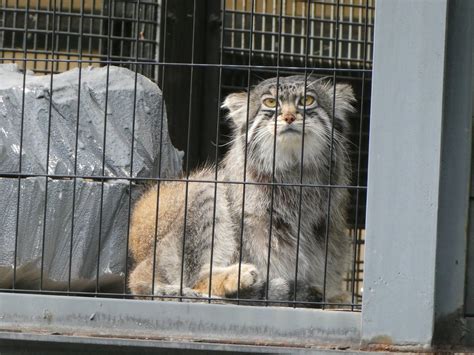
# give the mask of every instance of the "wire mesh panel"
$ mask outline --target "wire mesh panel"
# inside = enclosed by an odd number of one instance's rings
[[[2,204],[13,207],[3,217],[12,228],[1,236],[7,245],[2,285],[3,291],[107,295],[117,297],[283,306],[358,309],[360,305],[364,230],[372,39],[373,2],[369,0],[299,1],[282,0],[170,1],[21,1],[3,0],[1,50],[3,63],[17,63],[19,68],[4,65],[1,114],[12,118],[2,128],[4,163],[1,173],[5,190],[11,192]],[[25,68],[46,76],[33,76]]]
[[[222,86],[225,93],[245,88],[256,83],[263,78],[271,77],[274,73],[259,66],[311,67],[308,72],[350,83],[355,91],[358,102],[357,113],[351,117],[351,125],[349,151],[353,169],[353,182],[355,186],[364,186],[367,182],[367,162],[371,75],[370,71],[358,71],[362,68],[372,69],[372,54],[374,11],[375,3],[371,1],[281,1],[255,1],[253,11],[251,1],[226,1],[226,15],[224,30],[223,60],[227,63],[251,65],[257,66],[249,74],[233,71],[223,76]],[[355,287],[360,297],[362,290],[363,253],[365,216],[365,190],[351,190],[350,220],[352,221],[351,232],[356,238],[356,262]],[[279,71],[288,75],[293,71],[283,68]],[[281,10],[281,30],[279,24]]]
[[[286,0],[281,3],[276,0],[256,1],[252,17],[250,1],[231,0],[226,2],[227,9],[224,48],[225,52],[234,55],[246,55],[251,50],[256,60],[269,61],[275,60],[278,55],[282,62],[288,61],[296,65],[304,65],[307,56],[308,65],[332,66],[336,59],[338,66],[357,67],[371,67],[373,19],[374,4],[361,0],[341,1],[337,7],[333,1],[312,1]],[[249,37],[251,31],[254,37],[251,49]],[[281,30],[280,25],[279,9],[282,5]],[[334,40],[337,31],[338,37],[337,48]],[[306,41],[308,41],[308,54],[306,57]],[[307,16],[309,23],[305,24]]]
[[[160,10],[158,1],[141,1],[139,8],[135,2],[126,1],[90,0],[2,0],[2,17],[1,28],[3,36],[0,40],[1,59],[17,60],[28,57],[27,68],[39,73],[61,72],[77,67],[79,62],[86,66],[99,66],[110,60],[119,62],[129,62],[135,60],[154,60],[158,54],[159,20]],[[149,67],[147,72],[142,73],[153,78],[154,72]],[[135,40],[139,35],[139,41]]]

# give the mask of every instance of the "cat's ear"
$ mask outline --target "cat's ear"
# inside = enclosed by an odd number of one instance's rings
[[[340,119],[345,120],[349,114],[355,112],[354,104],[356,101],[352,87],[349,84],[341,83],[336,85],[335,90],[333,86],[329,91],[332,100],[335,91],[335,116]]]
[[[233,93],[228,95],[225,99],[222,105],[222,108],[227,108],[230,112],[238,110],[243,107],[246,107],[247,101],[247,96],[248,96],[246,92],[240,92],[236,93]]]
[[[245,120],[247,110],[248,96],[248,92],[240,92],[236,93],[233,93],[227,96],[221,106],[229,111],[228,116],[230,118],[239,126],[242,122],[242,116]]]
[[[330,100],[330,114],[332,117],[332,108],[333,102],[335,103],[334,114],[334,127],[339,131],[345,135],[349,130],[350,125],[348,119],[349,114],[355,112],[354,104],[356,101],[352,87],[348,84],[342,83],[334,85],[329,81],[325,81],[322,86],[326,92]]]

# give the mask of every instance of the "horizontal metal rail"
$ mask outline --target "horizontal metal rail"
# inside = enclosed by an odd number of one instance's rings
[[[71,179],[75,178],[88,180],[101,181],[115,181],[119,180],[130,181],[139,181],[143,182],[148,181],[157,181],[180,182],[184,183],[188,182],[197,183],[217,183],[226,184],[266,186],[295,187],[328,188],[333,189],[341,188],[346,189],[367,189],[367,186],[338,185],[334,184],[333,185],[323,184],[297,183],[275,182],[244,181],[219,180],[207,179],[177,178],[155,177],[135,177],[121,176],[87,175],[67,174],[63,175],[40,173],[0,173],[0,178],[23,178],[46,177],[52,179]]]
[[[365,72],[370,74],[372,71],[371,69],[353,68],[337,68],[317,67],[309,66],[305,69],[304,67],[291,66],[257,65],[233,64],[194,63],[189,63],[163,62],[152,60],[141,59],[138,61],[116,60],[100,60],[78,59],[63,59],[41,58],[2,58],[3,61],[36,62],[65,62],[93,64],[112,65],[128,64],[141,65],[151,65],[175,67],[191,67],[214,68],[218,68],[251,71],[267,70],[273,72],[278,68],[280,70],[289,70],[301,72],[308,71],[316,71],[330,73],[338,72],[359,73]],[[18,49],[9,49],[4,52],[15,52],[22,53],[25,51]],[[83,54],[89,56],[100,57],[102,56],[92,53],[90,54]],[[46,51],[36,51],[30,50],[27,52],[32,53],[38,52],[42,53]],[[74,54],[66,54],[71,56]]]
[[[3,294],[0,298],[0,331],[31,333],[39,332],[60,335],[86,336],[157,340],[169,339],[184,341],[216,342],[259,345],[290,346],[322,346],[357,347],[360,340],[360,313],[309,309],[297,309],[278,307],[261,307],[188,303],[72,297],[20,294]]]
[[[55,352],[60,351],[64,353],[77,351],[78,348],[87,353],[114,354],[140,354],[161,351],[166,351],[166,354],[186,354],[188,350],[193,354],[197,351],[216,352],[249,353],[290,354],[324,354],[336,352],[342,352],[348,355],[347,346],[315,346],[263,346],[242,344],[218,343],[194,341],[134,339],[75,336],[68,336],[49,334],[5,332],[0,332],[0,347],[5,351],[18,349],[19,345],[23,351],[29,351],[36,354],[41,351]],[[373,354],[373,352],[365,352],[357,351],[357,354]]]

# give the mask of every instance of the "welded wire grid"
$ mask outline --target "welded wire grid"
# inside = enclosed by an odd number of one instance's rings
[[[251,1],[227,0],[227,4],[225,28],[226,38],[223,49],[227,53],[243,57],[251,51],[257,62],[270,63],[279,57],[282,62],[302,66],[308,61],[308,66],[319,65],[331,68],[336,60],[338,67],[356,68],[354,67],[371,68],[374,7],[374,0],[342,0],[338,1],[319,0],[263,0],[255,2],[253,16],[251,16]],[[250,31],[253,39],[250,45]],[[280,5],[283,10],[280,18]]]
[[[131,63],[136,61],[137,56],[139,61],[156,60],[159,49],[159,28],[160,10],[159,1],[140,1],[140,8],[136,7],[136,1],[116,0],[109,2],[105,0],[2,0],[0,24],[1,28],[0,43],[0,57],[4,62],[7,58],[12,61],[27,58],[25,62],[18,61],[19,65],[23,65],[37,73],[47,74],[51,72],[58,73],[80,66],[105,66],[107,59],[118,63],[114,64],[133,69]],[[142,74],[153,77],[153,67],[139,69]],[[140,38],[136,42],[136,33]],[[25,28],[27,32],[25,39]]]
[[[221,87],[225,93],[246,89],[263,79],[275,76],[277,69],[282,76],[303,72],[294,70],[295,67],[307,67],[304,73],[318,76],[331,77],[337,82],[350,83],[355,91],[358,103],[357,112],[350,120],[351,126],[349,152],[352,160],[354,186],[367,186],[367,168],[371,69],[372,63],[373,29],[375,10],[375,1],[367,0],[322,1],[274,0],[257,1],[227,0],[225,9],[223,57],[225,63],[250,66],[247,74],[228,70],[223,78]],[[366,193],[365,189],[350,189],[351,199],[349,229],[354,241],[353,272],[348,276],[347,290],[353,293],[353,302],[360,302],[362,294],[362,285],[365,226],[365,209]]]
[[[186,206],[188,202],[188,184],[197,180],[190,179],[191,166],[188,158],[191,147],[193,113],[193,94],[196,70],[212,68],[218,71],[217,90],[219,103],[225,94],[243,88],[248,90],[263,78],[299,73],[330,78],[335,82],[350,82],[355,90],[358,102],[357,113],[352,117],[351,154],[353,172],[351,186],[345,186],[351,193],[352,201],[348,232],[353,241],[352,269],[347,276],[347,289],[352,295],[351,303],[334,305],[340,308],[358,309],[360,305],[363,267],[368,134],[374,0],[226,0],[221,3],[218,63],[197,62],[195,56],[198,1],[194,0],[192,8],[191,45],[191,58],[186,61],[167,61],[166,38],[168,19],[174,17],[167,11],[170,1],[135,0],[2,0],[2,12],[0,20],[0,45],[1,61],[17,63],[21,69],[32,69],[35,73],[50,75],[50,86],[54,86],[54,74],[76,67],[107,66],[107,79],[110,65],[126,66],[135,72],[134,109],[130,116],[134,138],[137,74],[143,74],[154,80],[164,90],[169,70],[185,70],[189,73],[188,114],[182,133],[186,138],[184,178],[165,178],[161,176],[161,156],[157,176],[142,178],[133,177],[133,142],[132,138],[130,175],[117,178],[129,181],[129,225],[132,205],[132,189],[144,182],[155,182],[158,188],[155,230],[158,224],[160,183],[164,181],[180,181],[186,184]],[[105,148],[102,157],[102,175],[78,176],[77,171],[77,141],[79,125],[79,108],[78,104],[76,132],[75,173],[66,176],[47,172],[43,174],[23,173],[22,168],[22,143],[20,148],[18,173],[0,173],[4,176],[17,179],[18,187],[17,211],[20,205],[20,187],[24,177],[45,177],[45,206],[43,220],[43,258],[47,219],[48,183],[51,179],[73,178],[75,190],[77,178],[93,179],[101,183],[100,232],[102,227],[102,219],[104,184],[117,177],[105,176]],[[210,157],[216,164],[214,179],[202,182],[214,184],[214,221],[216,214],[217,185],[225,183],[218,180],[217,162],[222,155],[228,129],[223,119],[223,113],[216,104],[215,117],[207,118],[215,122],[215,150]],[[91,294],[71,290],[72,239],[74,234],[75,192],[73,198],[69,258],[69,280],[66,292],[49,289],[43,285],[43,270],[38,290],[26,290],[16,287],[16,246],[15,251],[12,288],[4,291],[79,294]],[[303,187],[333,189],[341,186],[321,185],[276,183],[273,176],[272,181],[264,184],[271,186],[272,198],[276,186],[299,186],[301,193]],[[123,292],[106,295],[123,297],[144,296],[161,297],[154,295],[130,295],[126,288],[127,280],[130,272],[125,251]],[[224,182],[241,185],[244,202],[247,185],[264,183],[248,181],[245,167],[241,181]],[[100,252],[97,256],[97,267],[95,295],[103,295],[99,286]],[[240,235],[240,262],[242,262],[242,244],[245,209],[243,202]],[[282,300],[269,300],[267,288],[264,299],[255,301],[263,305],[280,304]],[[107,114],[104,114],[104,126],[102,147],[106,147]],[[296,300],[296,294],[294,300],[284,300],[286,304],[294,306],[306,303]],[[23,90],[21,129],[23,135],[23,119],[25,90]],[[323,302],[314,302],[313,306],[328,306],[323,293]],[[184,250],[187,231],[184,227],[182,241]],[[271,243],[268,242],[267,257],[271,260]],[[328,216],[331,211],[330,197],[326,207]],[[269,241],[272,236],[272,218],[270,218]],[[181,289],[185,269],[181,266]],[[48,130],[51,129],[51,99]],[[215,234],[214,224],[211,237],[213,246]],[[45,154],[49,160],[49,139]],[[20,219],[17,213],[17,239]],[[237,297],[228,301],[239,302],[239,291]],[[211,276],[214,257],[211,252]],[[157,238],[155,234],[154,251],[157,247]],[[213,281],[209,279],[209,295]],[[25,88],[26,74],[24,70],[23,83]],[[98,246],[100,250],[101,237],[99,232]],[[329,233],[326,229],[326,248]],[[81,94],[79,84],[78,101]],[[208,296],[205,301],[213,302]],[[296,268],[295,279],[299,276]]]

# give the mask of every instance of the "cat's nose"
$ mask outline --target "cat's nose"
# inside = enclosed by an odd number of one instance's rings
[[[290,113],[287,112],[282,115],[282,119],[288,123],[286,124],[290,124],[292,123],[296,120],[296,116],[294,114]]]

